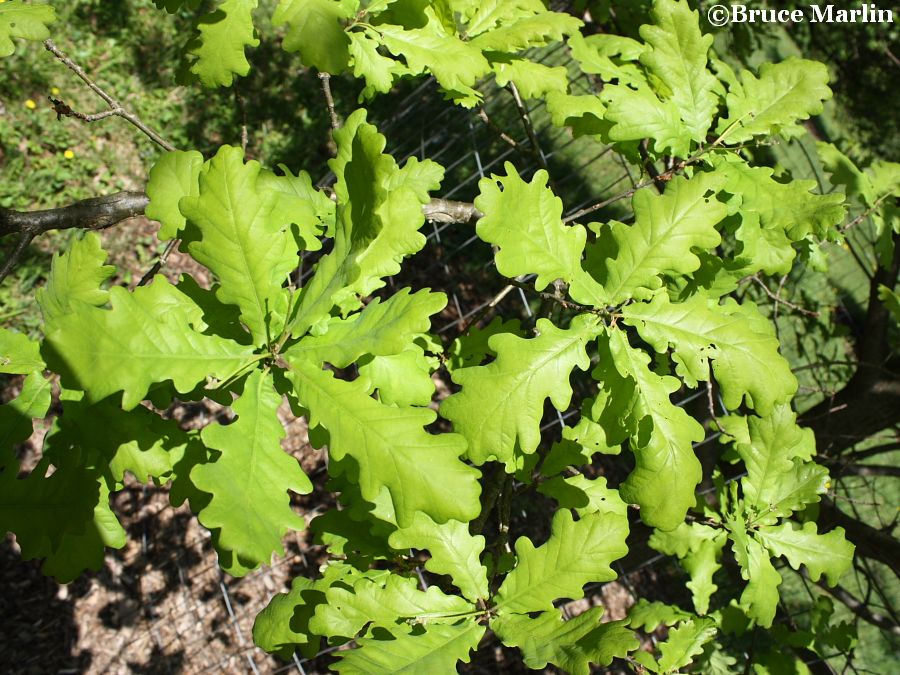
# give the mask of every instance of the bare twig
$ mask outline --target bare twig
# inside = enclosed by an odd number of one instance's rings
[[[840,471],[843,473],[862,476],[883,476],[900,477],[900,467],[887,465],[851,464],[847,464],[840,467]]]
[[[58,117],[64,115],[70,115],[89,122],[116,116],[123,118],[141,131],[156,143],[168,151],[173,151],[177,148],[148,126],[134,113],[128,110],[112,96],[94,82],[83,69],[58,48],[52,40],[48,39],[43,42],[46,49],[52,53],[75,74],[96,94],[106,102],[111,110],[93,115],[77,113],[60,101],[59,103],[70,111],[69,114],[61,113],[59,107],[55,107]]]
[[[647,187],[655,185],[659,181],[666,182],[689,165],[695,163],[703,157],[698,154],[690,159],[678,162],[669,170],[659,174],[653,179],[641,182],[636,184],[631,188],[625,191],[607,199],[582,209],[564,218],[562,222],[567,223],[580,218],[603,208],[622,199],[630,197],[638,191]]]
[[[514,148],[518,149],[519,145],[516,141],[500,128],[487,114],[482,105],[478,110],[478,117],[489,127],[498,134],[499,138]]]
[[[546,159],[542,151],[533,125],[527,109],[524,104],[517,88],[514,83],[510,81],[507,88],[511,93],[532,147],[532,151],[540,167],[549,173],[549,168],[547,164]]]
[[[144,286],[160,271],[162,267],[167,261],[172,252],[179,244],[181,240],[179,239],[174,239],[169,241],[163,252],[146,273],[142,277],[136,286]]]
[[[860,223],[871,214],[879,208],[881,204],[887,197],[892,196],[892,193],[886,193],[877,199],[872,206],[840,228],[840,233],[845,233],[850,229]]]
[[[321,71],[318,75],[321,82],[322,89],[325,97],[327,108],[329,115],[332,132],[336,130],[340,127],[339,119],[335,109],[335,105],[330,86],[330,74]]]
[[[711,419],[719,432],[724,435],[728,434],[721,425],[715,412],[713,385],[711,381],[706,382],[708,410]]]
[[[246,109],[243,96],[240,92],[236,81],[233,90],[237,111],[241,119],[241,148],[246,158],[246,154],[248,145],[248,130]]]
[[[784,305],[804,315],[814,317],[820,317],[819,312],[808,310],[786,300],[779,296],[784,284],[784,280],[782,280],[777,293],[773,293],[759,277],[758,275],[753,275],[747,278],[761,287],[764,291],[776,304],[776,309],[778,305]]]
[[[597,308],[573,302],[565,299],[558,294],[554,293],[542,292],[537,291],[531,286],[522,282],[518,278],[510,281],[511,286],[530,292],[536,293],[541,299],[558,305],[566,309],[582,312],[594,314],[605,317],[609,316],[610,312],[605,309]]]

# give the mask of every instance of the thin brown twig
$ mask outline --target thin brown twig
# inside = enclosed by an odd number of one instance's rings
[[[605,309],[597,308],[573,302],[565,299],[554,293],[537,291],[532,287],[524,283],[518,279],[510,280],[510,285],[523,290],[536,293],[541,299],[558,305],[566,309],[595,314],[601,316],[606,317],[610,316],[610,312]]]
[[[499,138],[514,148],[518,149],[520,144],[516,141],[500,128],[487,114],[483,106],[478,108],[478,117],[489,127],[498,134]]]
[[[711,151],[719,148],[729,130],[719,136],[713,143],[699,151],[687,159],[678,161],[668,170],[649,180],[634,184],[632,188],[612,197],[582,209],[564,218],[562,223],[567,223],[594,212],[620,200],[631,196],[639,190],[663,182],[667,182],[687,167],[700,161]],[[730,151],[737,151],[745,147],[745,143],[724,149]]]
[[[707,381],[706,385],[708,404],[708,408],[711,419],[720,433],[727,436],[726,430],[721,425],[715,412],[714,398],[713,393],[713,386],[711,381]]]
[[[621,193],[602,201],[582,209],[570,215],[563,219],[563,223],[567,223],[599,210],[611,204],[631,196],[641,189],[655,185],[659,181],[665,182],[669,180],[689,165],[695,163],[701,159],[703,155],[702,153],[686,160],[680,161],[671,169],[665,172],[658,174],[656,178],[638,183],[631,188]]]
[[[245,157],[246,155],[248,144],[248,130],[246,109],[243,96],[240,92],[236,81],[233,90],[234,91],[235,103],[239,115],[241,119],[241,147]]]
[[[842,603],[859,618],[883,630],[896,636],[900,636],[900,626],[890,618],[873,611],[864,603],[859,600],[840,585],[830,586],[823,580],[816,580],[816,584]],[[811,580],[805,569],[800,572],[806,578]]]
[[[161,269],[166,263],[173,250],[178,246],[181,240],[179,239],[174,239],[169,241],[164,250],[148,271],[142,276],[137,285],[138,287],[146,285]]]
[[[335,105],[330,85],[330,74],[323,72],[319,72],[318,76],[320,80],[330,119],[330,123],[332,131],[336,131],[340,126],[340,121],[335,109]]]
[[[46,49],[50,52],[76,75],[96,94],[105,101],[110,108],[108,112],[88,115],[71,111],[73,116],[88,122],[102,119],[113,116],[121,117],[137,128],[156,143],[168,151],[173,151],[177,148],[142,121],[139,116],[127,109],[112,96],[92,80],[82,68],[57,47],[51,39],[46,39],[43,43]]]
[[[494,308],[516,287],[509,283],[489,301],[485,304],[466,321],[462,325],[458,332],[449,343],[442,356],[442,360],[446,360],[450,346],[459,338],[467,334],[471,327],[476,324],[490,311]],[[460,321],[463,321],[461,316]]]
[[[884,200],[893,193],[886,193],[877,199],[872,206],[840,228],[841,234],[845,233],[850,229],[860,223],[877,209]]]
[[[549,168],[540,146],[539,141],[530,117],[518,90],[514,83],[511,80],[507,86],[513,98],[532,148],[532,152],[541,168],[550,174]],[[551,188],[553,188],[551,177]]]
[[[814,311],[805,309],[780,297],[780,293],[784,282],[779,285],[779,291],[776,293],[772,292],[760,278],[756,275],[751,275],[748,279],[758,284],[771,299],[776,303],[776,308],[780,303],[804,315],[818,318],[821,313]]]

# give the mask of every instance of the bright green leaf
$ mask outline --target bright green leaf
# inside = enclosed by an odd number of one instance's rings
[[[785,522],[780,525],[760,527],[756,534],[757,538],[776,555],[785,556],[793,569],[797,570],[804,564],[811,580],[815,582],[825,575],[829,586],[835,586],[843,574],[851,567],[855,546],[846,540],[843,528],[838,527],[824,534],[818,534],[816,523],[809,521],[801,527],[791,522]]]
[[[45,286],[37,291],[36,298],[41,308],[45,322],[50,324],[57,318],[70,312],[81,302],[100,307],[108,301],[109,295],[107,291],[101,289],[101,285],[116,272],[116,267],[104,264],[108,254],[102,249],[99,235],[95,232],[87,232],[83,238],[75,240],[65,253],[55,255],[52,260],[50,276]]]
[[[707,69],[707,57],[714,36],[702,34],[699,27],[699,13],[692,10],[686,0],[656,0],[651,11],[652,24],[640,27],[640,34],[650,48],[641,55],[640,60],[659,81],[671,92],[668,98],[676,107],[692,139],[700,143],[704,142],[718,106],[718,101],[714,91],[718,81]]]
[[[484,550],[485,540],[483,536],[470,534],[467,524],[452,520],[439,525],[423,513],[417,513],[411,526],[392,533],[389,540],[392,547],[399,550],[406,548],[427,549],[432,556],[425,564],[425,568],[432,573],[449,575],[456,587],[460,589],[465,597],[473,602],[488,597],[487,569],[480,563],[480,557]]]
[[[466,42],[446,32],[438,22],[430,20],[423,28],[405,29],[399,26],[383,25],[377,27],[384,45],[396,56],[402,56],[413,75],[427,71],[431,73],[444,90],[460,104],[470,108],[481,100],[481,95],[474,87],[478,79],[490,72],[490,64],[482,54],[481,49],[471,42]]]
[[[633,628],[642,630],[647,633],[653,633],[660,625],[671,626],[683,620],[690,619],[692,615],[675,606],[666,604],[659,601],[648,601],[644,598],[640,598],[628,611],[628,624]]]
[[[607,344],[602,339],[600,362],[592,375],[601,381],[609,395],[598,399],[600,413],[608,408],[619,421],[619,431],[630,438],[631,449],[635,456],[636,466],[624,484],[618,488],[625,501],[640,504],[643,522],[660,529],[671,530],[682,522],[687,511],[695,502],[694,491],[701,478],[701,467],[692,449],[692,443],[704,439],[704,429],[680,407],[671,402],[670,395],[681,387],[676,378],[659,375],[649,369],[649,356],[642,351],[631,348],[621,330],[611,330]]]
[[[187,394],[210,375],[222,380],[251,360],[251,348],[211,335],[203,335],[197,328],[202,324],[200,308],[159,274],[150,285],[136,288],[132,293],[115,286],[110,292],[112,308],[108,310],[86,305],[77,306],[77,311],[57,318],[49,325],[44,345],[44,354],[51,368],[60,373],[66,386],[84,389],[89,401],[98,401],[118,391],[123,391],[122,406],[127,411],[143,400],[153,383],[172,380],[177,391]]]
[[[250,330],[256,345],[277,337],[286,309],[281,285],[297,264],[297,246],[289,230],[273,216],[276,192],[259,190],[257,181],[261,167],[255,160],[244,164],[242,150],[229,146],[222,146],[206,168],[200,173],[198,196],[183,198],[180,202],[180,210],[200,232],[199,240],[191,242],[188,247],[192,256],[216,275],[221,283],[217,296],[222,303],[238,305],[242,321]]]
[[[737,418],[746,432],[746,438],[735,438],[735,449],[747,468],[748,475],[741,480],[742,491],[747,504],[760,512],[766,512],[771,518],[787,516],[809,504],[819,501],[819,495],[825,493],[828,480],[828,470],[810,461],[815,452],[815,441],[811,429],[802,429],[796,425],[796,416],[787,405],[779,405],[773,410],[770,416],[762,418],[757,417]]]
[[[792,58],[776,64],[768,63],[761,65],[758,77],[745,69],[741,74],[741,89],[731,89],[726,98],[728,115],[720,120],[717,132],[731,143],[738,143],[750,140],[756,135],[772,135],[793,136],[801,129],[798,122],[820,113],[823,108],[823,101],[831,98],[832,93],[828,86],[828,69],[823,63]]]
[[[704,645],[716,635],[717,631],[713,619],[694,619],[684,621],[670,631],[667,639],[659,645],[660,657],[658,664],[661,672],[677,672],[693,662],[695,656],[701,653]]]
[[[431,364],[420,347],[414,346],[398,354],[386,356],[376,356],[358,368],[360,381],[365,383],[366,390],[372,392],[377,389],[379,401],[388,405],[403,406],[429,404],[435,391],[435,384],[431,377]]]
[[[782,578],[771,562],[769,553],[763,545],[747,531],[745,522],[741,516],[727,519],[735,557],[741,569],[741,575],[748,582],[740,598],[740,604],[748,616],[757,621],[759,625],[766,628],[771,626],[775,616],[779,599],[778,587],[782,582]]]
[[[548,173],[540,169],[530,183],[523,182],[511,163],[505,165],[507,175],[481,179],[479,184],[480,194],[473,203],[485,215],[477,222],[476,231],[481,239],[499,247],[495,257],[497,268],[501,274],[511,278],[530,273],[536,273],[535,287],[540,291],[557,278],[578,286],[571,290],[578,300],[590,301],[601,297],[602,291],[581,267],[581,259],[586,239],[586,231],[581,225],[567,226],[562,223],[562,201],[547,187]],[[596,305],[602,305],[603,301],[598,299]]]
[[[515,52],[533,47],[543,46],[551,42],[563,40],[563,36],[577,33],[583,22],[573,16],[560,12],[544,12],[540,14],[518,18],[508,22],[503,22],[492,30],[484,32],[471,39],[470,43],[482,51]]]
[[[591,671],[590,665],[608,666],[614,658],[621,658],[638,648],[640,643],[632,631],[626,629],[624,621],[600,623],[603,607],[593,607],[586,612],[568,620],[564,620],[559,609],[547,611],[534,618],[524,615],[501,613],[490,625],[506,646],[517,647],[521,650],[525,665],[534,670],[541,670],[550,662],[573,675],[588,675]]]
[[[345,368],[364,355],[387,356],[402,353],[417,336],[428,331],[431,325],[431,316],[442,310],[448,301],[443,293],[433,293],[426,289],[412,293],[405,287],[383,302],[377,297],[360,312],[345,319],[336,318],[323,325],[323,332],[318,335],[306,336],[284,352],[286,359],[302,358],[320,363],[327,362],[339,368]]]
[[[674,530],[666,532],[655,530],[649,541],[651,548],[670,555],[676,555],[691,578],[687,585],[691,592],[696,612],[700,615],[705,615],[709,608],[709,598],[719,588],[713,581],[713,575],[721,566],[719,562],[721,551],[727,539],[725,530],[717,529],[698,523],[682,523]]]
[[[334,585],[326,591],[326,602],[318,606],[310,623],[311,629],[318,634],[330,637],[354,637],[365,627],[395,629],[404,624],[431,622],[452,623],[458,620],[460,614],[471,612],[474,608],[470,602],[458,596],[445,594],[436,586],[430,586],[426,591],[418,590],[418,579],[391,574],[378,581],[363,578],[354,583],[352,589]]]
[[[190,70],[199,77],[202,84],[207,87],[231,86],[235,75],[246,76],[249,72],[250,66],[245,54],[246,46],[255,47],[260,43],[255,36],[252,13],[258,4],[257,0],[220,0],[212,13],[202,16],[198,21],[198,37],[187,51],[197,59],[191,66]]]
[[[515,545],[517,564],[514,570],[507,575],[496,596],[496,606],[503,611],[521,613],[553,609],[553,602],[559,598],[576,599],[583,597],[583,586],[589,582],[612,581],[617,575],[610,566],[612,562],[624,556],[628,550],[625,541],[628,531],[627,519],[613,513],[595,513],[586,515],[575,522],[569,510],[560,510],[553,516],[551,537],[538,548],[525,536],[517,539]]]
[[[282,397],[275,392],[271,376],[256,369],[247,379],[243,393],[233,405],[237,420],[229,425],[213,424],[202,429],[201,438],[208,448],[222,453],[210,462],[195,466],[191,472],[191,478],[197,488],[212,495],[210,503],[198,513],[200,521],[209,529],[221,529],[219,544],[236,555],[243,564],[270,564],[272,553],[283,554],[281,539],[287,531],[304,529],[305,521],[291,509],[289,491],[305,495],[312,490],[312,485],[301,469],[298,461],[284,452],[279,443],[286,434],[277,414]]]
[[[538,338],[525,339],[509,334],[498,334],[489,339],[490,348],[498,354],[496,360],[487,365],[456,370],[452,375],[453,381],[462,386],[462,390],[443,401],[440,414],[454,423],[454,429],[465,437],[469,444],[467,455],[477,466],[493,458],[513,467],[516,443],[525,454],[533,453],[538,446],[545,399],[549,398],[557,410],[564,411],[569,405],[573,393],[568,379],[575,366],[585,371],[590,364],[585,345],[598,330],[596,317],[583,314],[576,317],[568,329],[557,328],[548,319],[539,319],[537,325]]]
[[[40,355],[40,344],[31,340],[24,334],[0,327],[0,373],[13,374],[27,374],[37,371],[41,371],[46,367]]]
[[[700,260],[692,250],[716,247],[721,240],[715,226],[726,215],[727,207],[712,195],[722,187],[724,178],[715,173],[701,173],[690,179],[678,177],[671,181],[662,196],[645,190],[636,192],[632,202],[636,221],[630,225],[614,222],[611,227],[612,236],[616,243],[616,256],[606,260],[605,277],[601,279],[612,304],[618,304],[640,293],[642,289],[658,289],[662,283],[660,276],[666,274],[688,274],[700,268]]]
[[[174,151],[165,153],[161,156],[150,170],[146,191],[150,199],[144,213],[148,218],[159,221],[161,225],[157,236],[162,240],[172,239],[176,237],[186,224],[185,218],[179,209],[179,201],[182,197],[199,195],[199,175],[204,162],[201,153],[194,151]]]
[[[293,319],[292,335],[300,336],[324,321],[335,305],[346,312],[360,307],[359,296],[368,295],[384,285],[383,278],[398,273],[402,258],[419,251],[427,240],[418,230],[424,223],[422,207],[425,185],[436,176],[433,163],[408,163],[401,170],[391,156],[382,153],[386,140],[373,126],[365,123],[365,111],[361,110],[350,116],[335,136],[339,155],[329,163],[338,178],[335,188],[338,204],[334,249],[319,262],[312,280],[304,287]]]
[[[0,57],[5,57],[13,54],[15,47],[11,38],[20,38],[36,41],[44,40],[51,36],[47,26],[57,20],[55,10],[51,5],[40,3],[27,3],[16,0],[11,0],[0,5]]]
[[[299,52],[304,65],[332,74],[338,74],[346,68],[349,57],[348,47],[350,40],[341,23],[352,16],[353,12],[346,3],[329,0],[281,0],[272,17],[273,26],[287,25],[287,33],[284,42],[284,49],[289,52]]]
[[[768,416],[776,405],[789,401],[797,389],[797,382],[787,362],[778,352],[779,343],[771,323],[750,302],[740,305],[730,298],[721,304],[700,294],[692,296],[682,303],[671,303],[666,293],[658,293],[650,303],[636,303],[623,309],[626,323],[636,327],[642,338],[651,344],[658,353],[665,353],[672,345],[677,372],[689,386],[696,386],[697,381],[710,381],[709,364],[720,387],[725,407],[736,410],[743,400],[760,414]],[[766,373],[766,378],[760,378],[760,373]]]
[[[607,479],[602,476],[590,479],[580,474],[570,477],[555,476],[541,483],[538,487],[538,492],[554,498],[561,508],[573,509],[579,517],[594,513],[611,513],[627,518],[627,505],[621,498],[617,490],[607,486]]]
[[[385,489],[389,492],[400,528],[411,525],[417,511],[422,511],[440,523],[452,519],[468,522],[480,512],[478,471],[464,464],[459,458],[465,448],[465,440],[457,434],[431,435],[422,428],[434,421],[436,414],[428,408],[397,408],[384,405],[369,397],[359,384],[335,379],[333,375],[303,361],[290,361],[292,369],[289,375],[300,403],[310,410],[310,427],[320,425],[328,431],[330,456],[340,461],[345,456],[352,456],[358,466],[357,474],[350,478],[359,484],[363,497],[373,503]]]

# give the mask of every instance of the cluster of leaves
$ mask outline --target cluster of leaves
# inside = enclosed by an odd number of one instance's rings
[[[561,322],[540,318],[530,336],[513,320],[473,328],[446,349],[428,330],[447,297],[427,289],[380,290],[424,244],[422,207],[439,187],[444,169],[430,160],[396,163],[362,110],[351,115],[336,135],[334,200],[315,188],[307,174],[268,170],[225,145],[208,161],[194,151],[163,154],[150,174],[148,214],[216,279],[208,291],[187,275],[174,285],[161,276],[133,290],[103,284],[113,272],[95,236],[87,235],[54,261],[50,280],[37,296],[46,322],[40,343],[9,331],[0,332],[0,372],[26,375],[20,396],[0,410],[8,422],[0,452],[0,529],[15,532],[25,558],[45,557],[45,571],[65,580],[101,563],[105,546],[123,546],[124,533],[108,503],[126,474],[170,484],[172,502],[189,504],[211,533],[223,570],[240,576],[282,553],[282,535],[305,525],[290,505],[290,494],[313,490],[297,461],[282,451],[278,409],[284,399],[309,420],[312,443],[329,448],[329,486],[342,503],[315,518],[310,526],[330,556],[317,579],[299,578],[256,619],[256,644],[281,655],[318,653],[322,641],[357,644],[341,653],[335,669],[346,674],[415,669],[452,673],[490,629],[533,669],[551,663],[576,674],[623,657],[652,672],[675,672],[697,662],[705,672],[733,672],[734,661],[713,638],[728,633],[736,612],[747,625],[772,626],[779,600],[777,558],[833,585],[852,562],[853,547],[839,528],[823,534],[804,515],[829,487],[827,470],[815,463],[812,434],[800,428],[789,406],[797,386],[771,325],[753,303],[729,297],[747,275],[782,273],[816,253],[818,241],[838,238],[844,197],[815,195],[807,181],[779,182],[767,168],[752,165],[746,145],[771,136],[792,137],[830,94],[823,67],[800,59],[737,75],[710,51],[711,41],[684,0],[658,0],[639,40],[607,35],[580,37],[577,19],[549,12],[538,2],[376,2],[282,0],[273,19],[289,25],[286,47],[325,72],[353,71],[373,92],[386,91],[396,77],[427,72],[461,105],[477,102],[476,80],[490,73],[514,82],[527,97],[547,93],[557,123],[602,139],[636,161],[677,158],[661,192],[635,190],[632,222],[569,224],[543,170],[525,181],[512,165],[479,183],[477,235],[495,247],[498,273],[543,290],[555,281],[556,300],[570,310]],[[566,620],[560,602],[583,597],[586,584],[615,580],[612,564],[628,552],[629,503],[653,529],[652,546],[683,561],[695,611],[641,603],[622,621],[602,622],[602,606]],[[225,84],[246,71],[243,48],[254,43],[251,0],[224,0],[200,25],[193,70],[206,84]],[[514,478],[521,492],[537,491],[557,502],[547,541],[488,539],[484,527],[493,487],[509,490]],[[692,446],[706,438],[704,425],[671,400],[673,393],[715,385],[728,412],[718,419],[725,461],[711,497],[697,497],[704,472]],[[516,56],[520,50],[566,36],[582,69],[608,82],[599,96],[573,96],[549,69]],[[61,406],[36,469],[20,479],[14,450],[51,406],[47,369],[59,374]],[[158,412],[179,401],[206,398],[231,406],[237,420],[189,433]],[[542,448],[541,425],[547,403],[560,412],[571,407],[573,371],[589,372],[595,392],[552,448]],[[634,469],[618,487],[589,472],[593,456],[631,454]],[[445,367],[457,388],[438,408],[453,430],[433,434],[433,372]],[[737,599],[713,582],[728,545],[745,585]],[[325,237],[334,241],[302,288],[291,277],[300,252],[319,250]],[[823,607],[816,636],[785,635],[784,644],[847,644],[846,630],[826,638],[829,611]],[[656,655],[640,651],[635,630],[651,631],[671,626]],[[436,583],[421,591],[414,569],[421,559]],[[186,3],[157,2],[171,12]]]
[[[501,85],[513,82],[553,81],[555,87],[565,87],[565,70],[546,68],[519,55],[525,49],[544,45],[576,32],[582,22],[565,14],[548,11],[541,0],[517,0],[511,2],[464,0],[442,0],[428,3],[400,0],[280,0],[271,17],[274,27],[285,27],[284,50],[298,53],[304,65],[332,75],[349,72],[365,81],[364,100],[389,91],[398,79],[428,73],[434,76],[449,98],[467,107],[477,104],[482,96],[474,86],[482,78],[492,73]],[[212,11],[197,18],[195,37],[185,46],[189,72],[207,87],[230,86],[236,76],[246,76],[251,68],[245,50],[259,45],[253,15],[259,0],[219,0]],[[153,0],[157,6],[171,12],[199,7],[199,0]]]

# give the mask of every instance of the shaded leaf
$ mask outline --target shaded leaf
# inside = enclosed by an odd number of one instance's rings
[[[564,620],[559,609],[544,612],[534,618],[524,615],[501,613],[490,625],[506,646],[517,647],[521,650],[525,665],[532,669],[541,670],[550,662],[573,675],[587,675],[591,672],[590,665],[608,666],[614,658],[621,658],[638,648],[640,644],[633,632],[625,628],[625,621],[600,623],[603,607],[593,607],[586,612],[568,620]]]
[[[361,638],[356,649],[342,652],[340,660],[334,665],[334,669],[343,675],[368,675],[372,673],[402,673],[409,674],[455,672],[458,662],[469,662],[471,651],[476,650],[486,628],[471,619],[454,624],[426,624],[423,631],[397,635],[392,635],[391,639]]]

